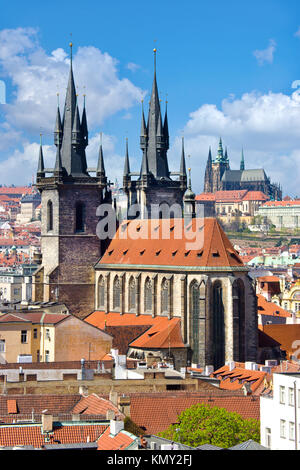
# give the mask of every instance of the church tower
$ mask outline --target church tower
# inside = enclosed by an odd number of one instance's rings
[[[142,159],[140,171],[139,173],[130,172],[129,165],[128,146],[126,150],[123,180],[123,189],[127,197],[127,203],[128,211],[133,204],[138,204],[140,209],[139,218],[146,218],[154,215],[151,210],[151,206],[155,205],[158,211],[155,218],[168,216],[168,212],[164,215],[162,207],[169,207],[175,203],[180,208],[182,217],[183,203],[183,196],[187,186],[187,178],[184,157],[184,149],[181,159],[181,167],[179,172],[170,172],[168,164],[167,152],[169,148],[169,133],[168,126],[167,105],[166,107],[164,119],[162,117],[156,77],[156,49],[154,49],[154,76],[150,101],[147,124],[146,123],[143,105],[142,110],[140,141],[140,147],[142,151]],[[177,176],[177,179],[173,179],[172,176]],[[133,213],[132,218],[137,217]],[[130,211],[128,218],[131,218]]]
[[[58,301],[66,304],[70,312],[80,317],[88,314],[94,307],[94,265],[99,259],[104,249],[103,242],[97,237],[96,230],[99,219],[96,214],[97,207],[102,203],[111,204],[111,193],[107,187],[107,179],[105,173],[102,146],[100,144],[99,157],[97,168],[88,168],[85,150],[88,144],[88,130],[85,103],[85,98],[81,120],[80,116],[72,66],[72,44],[70,44],[71,50],[71,62],[63,115],[62,120],[58,104],[54,134],[54,143],[57,149],[54,168],[45,168],[42,147],[40,145],[40,151],[36,181],[36,185],[41,194],[42,213],[41,220],[41,251],[42,259],[41,264],[35,275],[33,290],[33,297],[35,301]],[[94,176],[89,175],[94,172]]]

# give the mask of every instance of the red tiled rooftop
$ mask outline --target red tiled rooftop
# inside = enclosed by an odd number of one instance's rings
[[[133,443],[135,439],[128,433],[121,431],[114,436],[110,436],[110,427],[108,427],[100,437],[98,440],[98,450],[124,450]]]
[[[299,346],[300,330],[300,324],[268,324],[259,327],[261,330],[280,344],[280,348],[287,353],[287,358],[290,358],[290,356],[295,354]]]
[[[249,396],[235,396],[206,395],[199,393],[168,393],[160,394],[162,393],[131,396],[131,402],[130,417],[138,426],[146,428],[146,432],[152,434],[156,434],[166,429],[172,424],[176,423],[180,413],[195,404],[202,403],[223,408],[231,412],[236,412],[244,418],[253,418],[258,420],[260,416],[260,405],[259,400]]]
[[[191,223],[185,227],[183,219],[140,220],[124,221],[121,225],[106,251],[98,264],[98,268],[107,265],[154,265],[206,267],[243,267],[243,262],[215,218],[206,218],[204,219],[192,219]],[[188,246],[195,242],[196,236],[199,240],[199,246],[192,249]]]
[[[116,416],[124,417],[117,407],[111,402],[95,394],[92,394],[87,397],[82,397],[78,403],[74,407],[72,411],[73,413],[77,414],[98,415],[102,415],[106,416],[107,411],[110,410],[114,411]]]
[[[292,317],[292,314],[276,304],[272,302],[267,301],[265,297],[261,294],[257,294],[258,304],[257,302],[258,308],[258,314],[265,315],[267,315],[277,317]]]
[[[50,444],[57,440],[62,444],[88,442],[95,442],[104,431],[107,425],[95,424],[89,424],[87,425],[79,424],[55,426],[52,435],[53,436],[50,442],[46,442],[46,435],[42,434],[41,425],[39,424],[32,424],[30,425],[10,425],[0,426],[0,446],[8,447],[17,446],[27,446],[31,445],[37,448],[39,448],[46,444]]]
[[[236,366],[230,372],[229,366],[227,365],[215,371],[211,376],[220,379],[220,388],[227,390],[238,390],[242,388],[245,382],[249,384],[252,392],[255,392],[262,382],[266,376],[266,372],[245,369],[245,367],[240,367]]]
[[[168,317],[163,317],[159,316],[155,317],[151,315],[138,315],[126,313],[122,314],[114,312],[106,313],[102,311],[96,311],[85,318],[85,321],[105,331],[105,327],[116,326],[126,326],[147,325],[149,328],[136,339],[130,343],[130,347],[151,348],[167,348],[171,346],[180,348],[184,347],[181,335],[180,324],[180,319],[175,317],[169,320]]]

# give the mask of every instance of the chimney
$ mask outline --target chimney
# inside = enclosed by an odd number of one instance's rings
[[[111,421],[112,420],[116,419],[115,418],[115,413],[112,409],[108,409],[106,412],[106,419]]]
[[[125,396],[124,393],[122,397],[121,395],[118,399],[118,407],[119,409],[124,415],[129,416],[130,416],[130,409],[131,401],[130,396]]]
[[[121,421],[114,420],[110,420],[110,435],[112,436],[116,436],[118,433],[124,429],[124,422],[120,420]]]
[[[234,361],[230,361],[225,364],[228,365],[229,369],[229,371],[230,371],[234,370],[235,366],[235,362]]]
[[[42,433],[52,432],[53,430],[53,416],[52,414],[42,413]]]
[[[112,390],[110,390],[109,396],[109,400],[116,406],[118,405],[118,393],[116,391]]]

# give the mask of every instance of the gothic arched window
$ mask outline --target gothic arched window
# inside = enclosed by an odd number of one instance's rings
[[[47,231],[49,231],[53,230],[53,204],[51,200],[49,200],[47,204]]]
[[[161,284],[161,313],[169,313],[170,309],[169,300],[169,281],[165,279],[164,278]]]
[[[214,365],[215,369],[217,369],[225,364],[225,330],[224,315],[223,292],[222,285],[220,281],[215,281],[213,285],[212,292],[212,319],[213,335],[214,357]]]
[[[129,283],[129,311],[135,310],[136,308],[136,283],[134,278],[132,277],[131,276]]]
[[[152,292],[153,286],[151,281],[149,277],[148,277],[145,282],[144,291],[144,307],[145,312],[152,312]]]
[[[116,276],[113,283],[113,309],[119,309],[121,305],[121,285],[120,280],[118,276]]]
[[[77,202],[75,208],[75,231],[78,232],[83,232],[85,229],[85,208],[83,203],[79,202]]]
[[[105,304],[105,282],[103,276],[100,276],[98,283],[98,306],[99,308],[103,308]]]

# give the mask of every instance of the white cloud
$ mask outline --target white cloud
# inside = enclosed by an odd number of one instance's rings
[[[140,65],[137,64],[132,62],[129,62],[126,67],[131,71],[134,72],[140,68]]]
[[[246,93],[240,98],[223,100],[220,109],[211,104],[205,104],[192,112],[184,130],[186,155],[190,154],[194,190],[200,193],[203,189],[203,181],[209,146],[212,147],[213,159],[217,151],[219,135],[221,136],[224,148],[228,145],[228,153],[232,169],[238,169],[243,146],[247,168],[264,168],[267,174],[273,182],[282,182],[284,194],[299,195],[300,165],[300,141],[299,137],[300,121],[300,98],[299,91],[297,90],[290,95],[269,92],[268,94]],[[181,147],[181,138],[177,137],[170,151],[170,163],[174,169],[179,166]]]
[[[299,37],[300,37],[300,26],[298,29],[294,34],[294,36]]]
[[[60,103],[63,108],[69,70],[69,60],[66,52],[60,48],[53,51],[48,55],[38,44],[37,30],[30,28],[19,28],[15,30],[4,30],[0,32],[0,66],[3,74],[11,80],[15,88],[15,95],[12,100],[5,108],[6,120],[12,125],[34,135],[39,133],[41,129],[45,133],[52,133],[55,121],[57,93],[60,92]],[[132,106],[140,102],[144,92],[127,79],[119,77],[117,60],[96,48],[91,46],[78,48],[77,52],[73,53],[74,75],[80,106],[83,100],[82,95],[86,93],[89,127],[92,129],[101,126],[106,118],[120,111],[127,110]]]
[[[276,42],[272,39],[269,40],[269,45],[266,49],[260,50],[255,50],[253,53],[257,60],[259,65],[263,65],[265,62],[269,63],[273,63],[274,54],[276,47]]]

